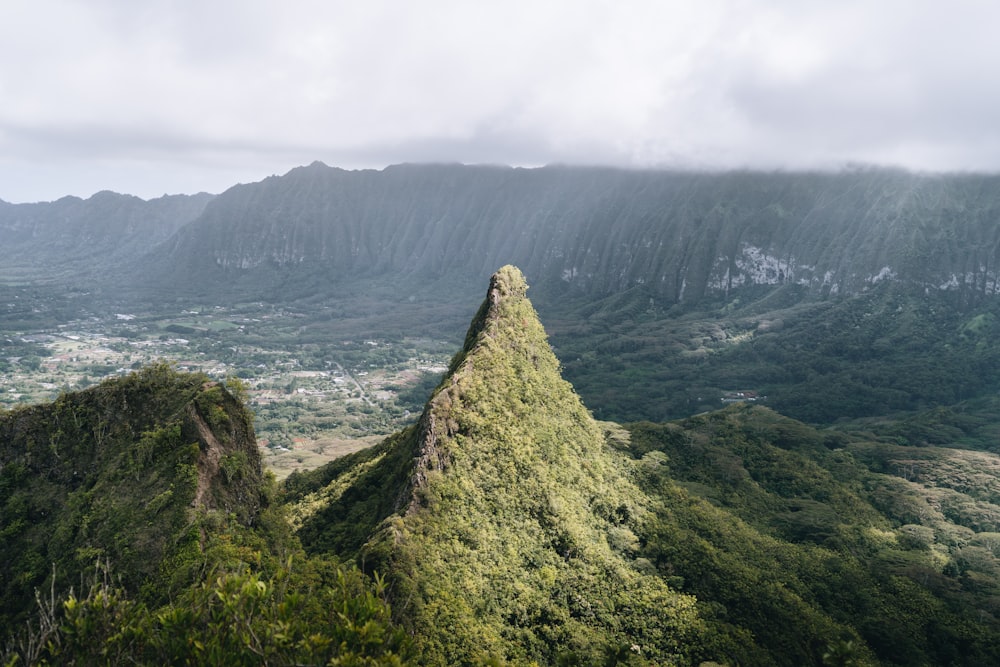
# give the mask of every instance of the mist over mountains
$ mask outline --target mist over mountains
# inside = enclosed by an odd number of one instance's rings
[[[184,288],[208,279],[227,279],[216,288],[225,292],[232,285],[264,287],[274,274],[318,275],[338,282],[382,277],[398,283],[451,276],[482,280],[504,262],[520,265],[539,293],[572,293],[596,298],[640,288],[662,303],[694,302],[750,286],[801,286],[820,296],[856,293],[890,278],[923,288],[959,291],[968,296],[993,294],[997,289],[999,177],[983,175],[929,175],[877,169],[830,173],[632,171],[602,168],[548,167],[537,169],[452,165],[399,165],[380,171],[345,171],[317,163],[256,183],[236,186],[217,196],[166,197],[148,202],[104,192],[84,201],[70,197],[44,204],[0,204],[0,238],[3,258],[115,261],[135,257],[147,283]]]
[[[976,174],[919,174],[887,169],[862,169],[832,173],[631,171],[611,168],[400,165],[381,170],[347,171],[316,163],[255,183],[234,186],[222,194],[166,197],[148,202],[110,193],[29,205],[0,204],[0,276],[83,294],[65,308],[155,309],[167,304],[295,303],[304,316],[302,338],[421,335],[454,339],[478,298],[476,290],[499,265],[517,264],[526,276],[567,376],[599,417],[626,421],[675,418],[714,408],[731,392],[750,389],[785,414],[816,423],[952,404],[1000,390],[1000,365],[991,338],[999,331],[1000,176]]]
[[[0,205],[4,310],[24,319],[87,316],[111,329],[123,311],[138,339],[184,335],[235,351],[264,343],[321,357],[336,354],[335,343],[364,346],[438,336],[457,341],[486,274],[506,264],[495,276],[459,350],[416,423],[376,445],[286,481],[280,493],[246,449],[256,441],[241,402],[245,387],[177,373],[165,364],[41,406],[0,413],[0,425],[17,435],[0,442],[0,524],[18,573],[1,610],[11,619],[31,618],[30,593],[56,579],[51,562],[72,574],[99,576],[93,556],[112,557],[127,570],[118,589],[97,581],[48,631],[65,642],[34,643],[31,625],[5,651],[89,656],[103,645],[146,662],[256,660],[267,651],[325,661],[342,650],[428,664],[650,664],[996,664],[1000,562],[996,432],[1000,382],[996,176],[922,175],[882,170],[835,173],[680,173],[551,167],[537,170],[433,165],[347,173],[318,163],[219,194],[144,201],[111,193],[33,205]],[[216,312],[230,319],[224,339],[195,326],[155,328],[156,314]],[[88,471],[80,487],[75,476],[32,500],[38,462],[43,470]],[[124,502],[147,508],[136,525],[116,521]],[[268,330],[254,325],[265,312],[288,323]],[[232,452],[211,444],[235,425]],[[11,325],[8,343],[33,344]],[[346,611],[333,625],[323,614],[334,607]],[[529,282],[537,296],[537,313],[524,296]],[[255,642],[238,633],[245,618]]]
[[[37,281],[50,281],[56,278],[78,279],[82,275],[106,275],[110,268],[148,252],[153,245],[166,239],[184,225],[196,219],[213,196],[207,194],[166,196],[148,201],[131,196],[102,191],[85,200],[75,197],[65,197],[53,202],[30,204],[12,204],[0,201],[0,256],[4,277],[22,277]]]
[[[968,297],[997,291],[998,227],[997,176],[922,175],[886,170],[833,173],[691,173],[557,167],[522,169],[452,165],[402,165],[379,171],[344,171],[316,163],[258,183],[234,187],[207,204],[203,213],[153,250],[152,279],[179,284],[212,278],[248,285],[275,272],[319,275],[340,281],[383,277],[398,283],[452,276],[480,281],[508,261],[522,267],[540,293],[601,297],[640,288],[662,304],[693,303],[748,286],[801,286],[817,296],[856,293],[889,278],[922,288],[956,290]]]

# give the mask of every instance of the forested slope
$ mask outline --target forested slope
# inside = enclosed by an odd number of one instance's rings
[[[989,488],[997,486],[1000,458],[991,452],[903,447],[896,438],[861,428],[820,431],[757,406],[742,404],[674,423],[618,425],[594,422],[562,379],[513,268],[499,271],[460,351],[417,426],[373,448],[285,482],[294,524],[308,551],[346,556],[384,573],[398,618],[414,635],[424,664],[452,664],[484,659],[551,664],[699,664],[700,660],[735,665],[874,664],[992,665],[1000,658],[1000,609],[992,575],[1000,563],[994,537],[999,515]],[[882,433],[896,428],[883,421]]]
[[[65,394],[52,403],[0,413],[0,543],[4,575],[0,581],[0,661],[3,665],[124,664],[326,664],[330,659],[367,660],[364,664],[401,664],[409,652],[407,637],[390,623],[387,608],[374,585],[355,570],[342,568],[332,559],[306,558],[274,499],[274,483],[263,475],[249,411],[224,387],[199,374],[181,374],[160,363],[128,377],[109,380],[83,392]]]
[[[359,456],[353,469],[334,463],[335,474],[325,471],[287,483],[296,501],[293,511],[308,549],[354,555],[368,567],[384,573],[398,618],[413,632],[424,664],[467,664],[490,659],[518,664],[569,661],[592,665],[614,655],[667,664],[691,654],[703,629],[690,598],[673,592],[663,581],[635,566],[636,530],[648,514],[645,501],[620,460],[608,449],[602,432],[561,377],[537,317],[526,299],[524,279],[514,267],[504,267],[491,280],[488,296],[473,322],[464,346],[416,427],[392,441],[374,456]],[[359,487],[377,491],[385,502],[376,507],[353,490]],[[370,532],[363,544],[346,530],[361,522]],[[345,505],[345,497],[357,498],[358,506]]]
[[[160,365],[42,405],[0,413],[0,550],[8,566],[1,603],[8,633],[1,648],[4,663],[275,664],[542,664],[915,665],[996,665],[1000,660],[1000,457],[995,451],[995,398],[904,416],[849,421],[821,430],[747,402],[673,422],[620,424],[595,421],[565,380],[517,269],[505,267],[495,275],[461,348],[417,423],[372,448],[288,479],[280,492],[262,471],[241,391]]]
[[[218,290],[261,287],[276,276],[294,275],[307,283],[317,275],[342,283],[380,278],[399,285],[456,276],[484,280],[499,264],[515,263],[533,280],[540,297],[566,292],[594,299],[641,287],[659,304],[690,303],[749,286],[800,285],[820,295],[856,293],[883,280],[898,280],[921,288],[954,290],[970,300],[997,292],[1000,233],[995,223],[1000,212],[1000,178],[986,175],[926,175],[887,170],[867,170],[835,173],[681,172],[554,167],[523,169],[453,165],[399,165],[380,171],[344,171],[317,163],[253,184],[236,186],[213,200],[201,215],[146,260],[157,279],[183,284],[226,275]]]

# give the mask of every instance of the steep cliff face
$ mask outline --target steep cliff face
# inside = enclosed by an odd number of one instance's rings
[[[0,556],[10,566],[0,588],[0,617],[8,621],[29,610],[33,593],[53,572],[65,589],[98,560],[110,562],[134,592],[157,581],[164,561],[188,548],[195,548],[204,535],[195,518],[212,514],[251,525],[262,508],[262,471],[249,412],[222,387],[199,375],[178,374],[161,364],[78,393],[65,394],[54,402],[0,414]]]
[[[102,191],[85,201],[70,196],[51,203],[13,205],[0,201],[0,275],[29,278],[115,274],[109,290],[127,273],[130,282],[215,293],[239,290],[282,292],[289,284],[377,279],[402,284],[448,278],[484,281],[496,266],[514,262],[530,276],[539,293],[571,293],[594,299],[639,287],[663,303],[694,302],[749,286],[797,285],[817,295],[856,293],[888,279],[930,290],[951,290],[974,296],[996,294],[1000,272],[1000,175],[920,175],[883,169],[837,173],[677,172],[554,167],[523,169],[453,165],[399,165],[380,171],[345,171],[316,163],[258,183],[236,186],[219,196],[166,197],[149,201]]]
[[[399,280],[457,275],[483,280],[496,265],[516,262],[542,292],[571,292],[596,298],[641,286],[663,302],[693,301],[752,285],[800,285],[818,294],[857,293],[883,280],[899,280],[924,288],[995,294],[1000,258],[1000,176],[922,175],[883,170],[836,173],[691,173],[550,167],[539,169],[404,164],[381,171],[348,172],[317,163],[259,183],[235,187],[209,204],[203,216],[155,253],[162,258],[159,271],[182,284],[185,277],[215,275],[252,282],[252,275],[322,275],[339,279],[382,277]]]

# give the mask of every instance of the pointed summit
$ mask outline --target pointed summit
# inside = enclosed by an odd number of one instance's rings
[[[567,659],[593,665],[623,646],[641,651],[644,660],[672,661],[699,626],[693,599],[673,592],[634,558],[638,543],[635,533],[646,516],[646,499],[629,479],[626,459],[607,445],[603,431],[562,376],[541,324],[526,294],[527,286],[520,270],[506,265],[492,277],[486,299],[473,320],[464,344],[415,427],[346,462],[334,462],[325,473],[324,485],[299,501],[300,535],[310,549],[331,549],[347,556],[359,549],[363,565],[386,575],[396,613],[417,638],[426,664],[468,664],[484,659],[551,664]]]
[[[492,276],[487,296],[469,328],[462,351],[454,357],[447,375],[430,400],[419,423],[419,454],[408,513],[428,504],[428,481],[457,462],[464,463],[469,456],[478,458],[474,472],[488,485],[521,483],[534,464],[562,464],[567,457],[588,457],[603,446],[601,431],[570,386],[559,374],[559,363],[549,345],[544,329],[526,295],[527,283],[517,267],[505,266]],[[477,456],[485,451],[498,453],[497,460]]]

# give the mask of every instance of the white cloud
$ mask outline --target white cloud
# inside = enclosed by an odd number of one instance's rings
[[[974,0],[786,1],[721,0],[700,2],[623,0],[469,2],[460,0],[413,2],[245,1],[7,0],[0,9],[0,198],[17,201],[89,194],[102,187],[151,197],[166,191],[221,190],[238,181],[253,180],[317,159],[348,168],[427,160],[535,164],[557,161],[633,165],[802,167],[838,165],[850,161],[900,164],[922,169],[1000,169],[1000,141],[994,120],[1000,113],[1000,52],[991,33],[1000,16],[992,3]]]

